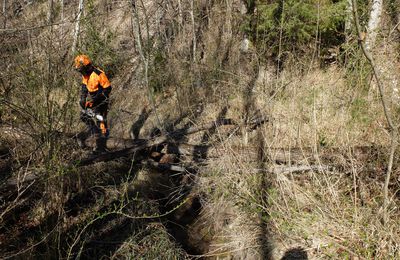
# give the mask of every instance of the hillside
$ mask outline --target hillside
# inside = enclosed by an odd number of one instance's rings
[[[354,21],[360,21],[362,30],[371,27],[373,1],[358,1],[358,18],[353,15],[349,1],[311,0],[262,1],[254,0],[169,0],[60,0],[6,0],[1,2],[0,35],[0,134],[0,259],[7,259],[363,259],[400,259],[400,196],[399,150],[398,146],[400,61],[399,2],[395,0],[385,2],[376,35],[357,31]],[[95,136],[88,137],[83,148],[78,145],[78,134],[86,129],[80,118],[79,102],[81,75],[72,67],[77,54],[87,54],[109,77],[112,87],[108,123],[110,131],[106,152],[98,154],[91,152],[96,143]]]

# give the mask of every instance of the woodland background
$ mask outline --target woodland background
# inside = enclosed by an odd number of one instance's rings
[[[117,0],[2,0],[0,26],[0,251],[0,258],[34,259],[75,258],[184,259],[188,258],[235,259],[300,259],[314,258],[353,259],[395,259],[400,257],[400,196],[399,142],[400,1],[393,0]],[[85,128],[79,120],[79,97],[80,77],[73,69],[73,58],[80,53],[86,53],[109,76],[113,87],[109,121],[111,132],[108,155],[93,157],[88,149],[78,148],[75,135]]]

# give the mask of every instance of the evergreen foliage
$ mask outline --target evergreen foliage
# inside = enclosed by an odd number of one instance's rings
[[[343,42],[344,38],[345,10],[347,1],[324,1],[308,0],[304,1],[298,0],[288,0],[286,1],[256,1],[254,12],[249,14],[243,28],[246,33],[250,35],[253,41],[263,50],[263,46],[270,46],[266,49],[269,55],[277,56],[280,53],[289,52],[293,53],[299,51],[305,52],[309,49],[309,45],[318,39],[323,49]]]

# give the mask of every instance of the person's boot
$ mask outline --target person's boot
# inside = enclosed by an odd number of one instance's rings
[[[100,154],[106,152],[106,141],[107,139],[101,135],[97,135],[96,138],[96,146],[92,149],[93,154]]]

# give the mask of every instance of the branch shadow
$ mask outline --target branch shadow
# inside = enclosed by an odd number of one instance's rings
[[[270,173],[267,172],[267,168],[266,164],[267,160],[267,154],[265,148],[265,139],[260,130],[257,133],[257,137],[259,145],[258,148],[258,157],[259,167],[261,170],[261,178],[259,188],[258,188],[261,193],[261,203],[266,204],[265,206],[268,207],[267,203],[268,199],[268,191],[272,186],[272,180],[273,176],[268,176]],[[268,228],[268,224],[269,214],[265,211],[260,211],[258,216],[260,225],[260,234],[258,238],[258,242],[261,246],[260,249],[260,253],[263,259],[272,259],[272,251],[273,249],[272,244],[269,239],[272,236]]]
[[[169,120],[168,117],[164,120],[164,128],[167,134],[174,142],[178,143],[182,142],[186,140],[187,130],[192,126],[193,126],[195,121],[200,117],[204,110],[204,106],[201,101],[193,105],[198,108],[193,111],[181,114],[179,117],[174,120]],[[151,130],[150,135],[151,138],[161,135],[161,130],[156,126]],[[187,123],[183,125],[180,129],[174,128],[183,121],[186,119],[189,119]],[[179,135],[172,135],[177,132],[179,132]]]
[[[203,134],[200,144],[195,146],[193,152],[193,158],[195,163],[200,163],[207,159],[208,153],[210,147],[208,146],[203,146],[207,144],[208,144],[209,140],[213,137],[212,136],[216,134],[217,126],[218,125],[214,125],[214,126]],[[227,106],[224,106],[219,113],[216,120],[217,121],[221,119],[225,118],[226,114],[227,114],[228,108]]]
[[[257,147],[257,154],[258,168],[262,171],[260,172],[259,187],[256,188],[259,192],[259,199],[261,204],[266,208],[268,208],[268,193],[272,186],[274,176],[268,173],[267,166],[268,157],[265,140],[261,129],[258,129],[256,138],[258,146]],[[260,69],[257,61],[251,60],[253,61],[248,61],[251,78],[243,92],[244,107],[243,108],[243,118],[245,124],[252,120],[252,115],[257,116],[258,111],[254,95],[254,91]],[[273,247],[271,240],[272,235],[268,226],[270,215],[265,211],[260,211],[258,214],[259,229],[258,244],[260,245],[259,252],[262,259],[273,259],[272,253]]]
[[[150,115],[152,111],[151,109],[147,109],[147,107],[143,107],[145,108],[142,108],[141,113],[136,121],[131,125],[130,130],[130,135],[132,139],[137,140],[139,137],[140,131],[144,125]]]

